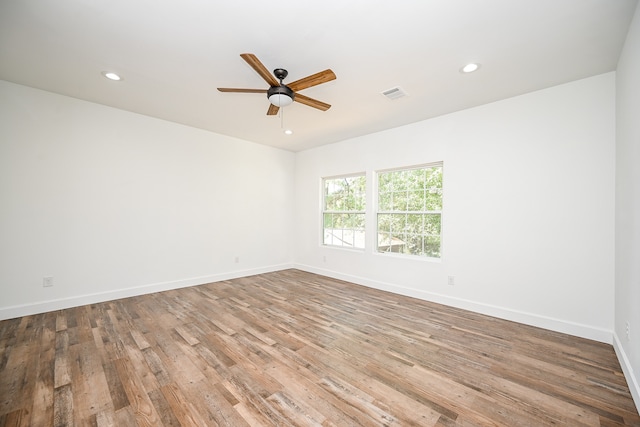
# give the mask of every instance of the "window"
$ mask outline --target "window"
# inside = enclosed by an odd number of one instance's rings
[[[378,252],[393,252],[412,255],[436,258],[440,258],[441,248],[442,175],[442,163],[413,168],[380,172],[378,174],[378,202],[377,225],[378,242],[377,247]]]
[[[365,245],[365,213],[366,191],[366,179],[365,175],[323,178],[324,195],[323,200],[323,245],[364,249]]]

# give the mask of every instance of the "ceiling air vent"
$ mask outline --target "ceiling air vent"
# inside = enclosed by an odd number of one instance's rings
[[[400,87],[396,87],[389,89],[382,92],[382,94],[390,100],[395,100],[399,98],[403,97],[407,95]]]

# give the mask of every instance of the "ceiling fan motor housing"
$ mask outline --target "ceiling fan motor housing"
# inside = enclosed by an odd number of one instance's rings
[[[294,100],[295,94],[288,86],[282,84],[279,86],[273,86],[269,88],[267,92],[267,96],[270,102],[274,105],[280,107],[291,104]]]

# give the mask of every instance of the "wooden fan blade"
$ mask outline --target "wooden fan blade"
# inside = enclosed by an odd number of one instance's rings
[[[271,103],[267,112],[267,115],[277,115],[278,112],[280,107],[276,106],[272,104]]]
[[[271,74],[255,55],[249,53],[246,53],[239,55],[270,85],[271,86],[279,86],[280,83],[275,79],[274,75]]]
[[[217,88],[218,91],[223,92],[245,93],[267,93],[267,89],[253,89],[233,88]]]
[[[298,80],[286,85],[290,88],[295,92],[317,85],[331,81],[337,78],[332,70],[328,69]]]
[[[332,105],[317,100],[300,94],[296,93],[293,101],[299,102],[308,106],[324,111],[328,110]]]

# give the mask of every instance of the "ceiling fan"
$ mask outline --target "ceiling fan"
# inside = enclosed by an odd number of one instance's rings
[[[277,115],[279,108],[290,104],[295,101],[320,110],[325,111],[329,109],[331,105],[303,95],[298,93],[298,91],[336,79],[334,72],[328,69],[295,81],[286,85],[281,82],[288,76],[287,70],[280,68],[275,69],[272,75],[254,54],[247,53],[239,55],[271,86],[267,89],[217,88],[221,92],[254,93],[266,93],[270,103],[267,115]]]

